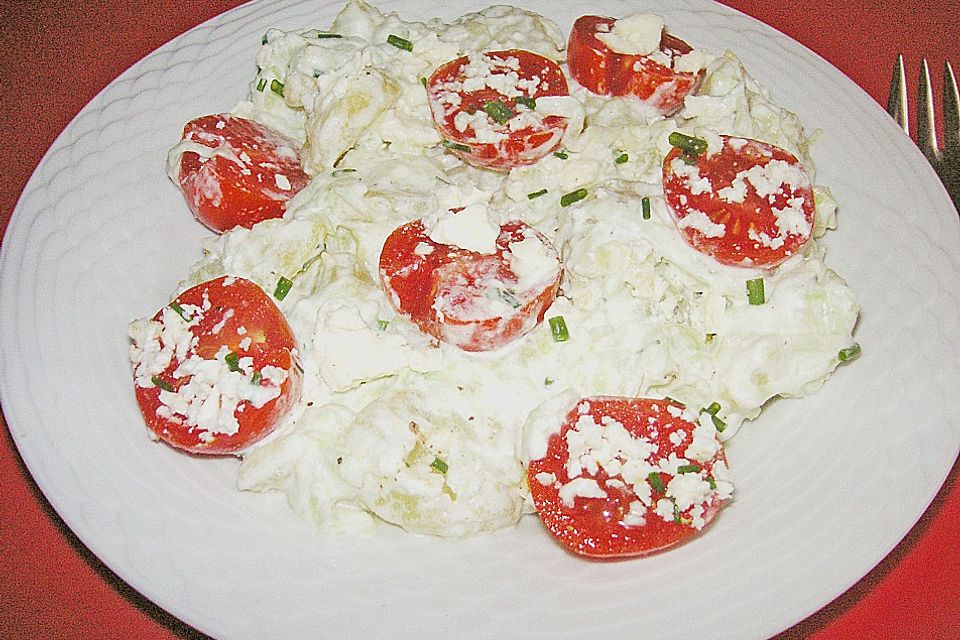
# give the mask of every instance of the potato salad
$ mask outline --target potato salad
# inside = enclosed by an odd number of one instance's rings
[[[839,364],[860,353],[853,334],[859,311],[853,292],[825,263],[821,237],[836,224],[836,202],[815,177],[808,139],[796,115],[774,103],[733,54],[706,51],[687,43],[698,35],[655,15],[581,16],[566,34],[546,16],[499,5],[451,21],[410,22],[358,0],[349,0],[332,23],[321,29],[264,33],[247,99],[220,114],[197,114],[167,157],[167,170],[197,220],[218,234],[203,245],[204,255],[158,313],[130,323],[135,392],[151,437],[192,453],[240,456],[239,489],[284,492],[294,509],[330,533],[357,532],[393,524],[411,533],[460,538],[513,526],[524,516],[539,517],[563,549],[592,558],[636,556],[667,548],[703,531],[735,494],[724,445],[774,397],[800,397],[816,391]]]

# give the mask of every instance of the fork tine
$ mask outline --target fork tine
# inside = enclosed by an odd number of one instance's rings
[[[936,141],[935,120],[932,101],[932,92],[930,82],[928,65],[925,57],[922,61],[919,85],[917,112],[917,144],[923,153],[932,164],[936,165],[938,158]]]
[[[887,111],[894,119],[901,128],[909,135],[908,114],[906,96],[906,85],[903,64],[903,58],[902,54],[898,54],[891,79],[890,88],[888,96]]]
[[[943,102],[942,107],[943,115],[944,151],[946,155],[955,156],[960,160],[960,99],[955,76],[950,61],[945,61],[943,75]]]

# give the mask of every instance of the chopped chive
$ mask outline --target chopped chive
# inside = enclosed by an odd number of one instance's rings
[[[266,87],[267,82],[265,78],[261,78],[258,82],[256,86],[256,90],[259,92],[263,92]]]
[[[857,358],[861,353],[861,348],[859,343],[855,343],[850,347],[841,349],[838,354],[838,358],[840,362],[847,362]]]
[[[716,415],[711,415],[712,422],[713,422],[716,429],[721,434],[725,429],[727,425],[723,420]]]
[[[317,32],[315,37],[319,39],[325,39],[342,38],[341,34],[325,32]]]
[[[765,303],[764,281],[762,277],[759,277],[746,281],[746,286],[748,301],[752,305],[761,305]]]
[[[641,201],[642,213],[642,219],[646,220],[650,219],[651,215],[651,205],[649,197],[643,197]]]
[[[569,333],[563,316],[555,316],[548,320],[549,325],[554,342],[564,342],[569,340]]]
[[[710,333],[705,334],[705,342],[708,343],[712,342],[716,337],[717,334],[712,332]]]
[[[618,164],[623,164],[629,161],[629,157],[627,153],[623,152],[615,158],[615,163]]]
[[[553,153],[554,156],[561,159],[566,160],[569,156],[567,152],[565,151],[558,151]]]
[[[272,92],[280,97],[284,97],[284,84],[277,79],[273,79],[270,83],[270,88]]]
[[[658,472],[650,472],[647,477],[647,481],[655,491],[661,494],[666,493],[666,488]]]
[[[382,331],[386,331],[389,326],[389,321],[380,319],[382,320],[377,320],[377,325],[379,330]]]
[[[726,427],[726,423],[717,415],[721,408],[720,404],[715,401],[700,410],[703,412],[709,414],[714,425],[718,432],[723,432]]]
[[[387,38],[387,43],[388,43],[395,47],[409,52],[413,52],[413,43],[408,40],[390,33]]]
[[[525,96],[518,96],[513,99],[515,105],[521,105],[533,111],[536,107],[536,99]]]
[[[521,306],[520,301],[508,291],[504,289],[496,288],[490,292],[492,296],[501,300],[515,309]]]
[[[154,385],[162,390],[169,392],[173,392],[176,390],[169,383],[163,380],[156,376],[152,376],[151,380]]]
[[[668,141],[672,146],[677,147],[682,151],[685,160],[689,162],[694,161],[706,152],[708,147],[707,141],[701,138],[692,137],[676,131],[669,135]]]
[[[678,505],[674,501],[673,510],[673,517],[674,523],[680,524],[681,522],[680,510]]]
[[[420,80],[421,83],[424,88],[425,88],[428,86],[428,82],[426,77],[421,77]]]
[[[239,361],[239,356],[237,353],[230,351],[224,356],[224,360],[228,367],[231,372],[240,372]]]
[[[694,463],[683,465],[678,466],[677,471],[678,474],[695,473],[699,472],[701,469],[700,465]]]
[[[586,188],[581,188],[563,195],[560,199],[560,207],[566,207],[585,198],[587,196],[588,192]]]
[[[268,42],[268,38],[267,33],[264,33],[261,39],[261,41],[262,45],[266,45]]]
[[[555,382],[554,381],[552,378],[548,377],[544,379],[544,385],[547,386],[551,385]]]
[[[168,305],[184,320],[190,322],[192,318],[175,300]]]
[[[471,147],[467,145],[447,140],[443,140],[442,144],[446,147],[450,149],[464,152],[471,153],[472,151]]]
[[[532,192],[527,194],[527,198],[531,200],[546,194],[548,193],[548,190],[545,188],[538,191]]]
[[[340,169],[335,169],[331,174],[332,177],[336,177],[344,174],[356,172],[356,168],[344,168]]]
[[[669,396],[664,396],[664,400],[668,401],[668,402],[676,405],[681,408],[686,408],[686,404]]]
[[[711,490],[716,490],[717,488],[717,484],[715,480],[712,476],[708,476],[704,479],[708,482]]]
[[[492,120],[498,124],[505,124],[515,113],[506,105],[502,101],[496,100],[484,102],[483,109],[489,116]]]
[[[445,461],[438,457],[433,460],[433,461],[430,465],[433,469],[442,474],[446,474],[448,470],[449,466]]]
[[[293,281],[283,276],[282,275],[279,279],[275,289],[274,296],[277,300],[283,300],[292,288]]]
[[[251,377],[251,383],[254,385],[259,385],[262,379],[262,373],[259,371],[254,371]]]

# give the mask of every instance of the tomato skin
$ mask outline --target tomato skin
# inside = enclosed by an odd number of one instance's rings
[[[650,509],[645,514],[643,523],[626,526],[622,522],[630,507],[638,498],[631,485],[622,482],[623,476],[608,474],[601,466],[594,472],[584,469],[579,477],[594,479],[604,490],[606,497],[574,497],[572,507],[563,501],[559,487],[570,480],[565,469],[570,456],[567,434],[584,415],[589,416],[601,430],[611,428],[607,420],[617,421],[632,437],[644,437],[656,447],[652,456],[658,460],[674,454],[681,458],[692,441],[692,433],[696,426],[681,415],[682,406],[665,399],[599,396],[580,399],[566,415],[561,429],[549,436],[545,457],[528,462],[527,473],[532,497],[540,519],[557,541],[574,554],[594,558],[621,558],[645,555],[669,548],[696,536],[717,514],[732,487],[719,477],[714,482],[728,485],[714,492],[700,505],[702,522],[699,530],[687,522],[663,518]],[[726,467],[725,453],[718,443],[718,450],[710,460],[699,462],[701,477],[706,478]],[[673,477],[669,472],[656,472],[664,486],[668,486]],[[651,488],[652,502],[667,497],[665,493]],[[557,481],[544,483],[537,477],[541,474],[553,474]],[[691,512],[689,507],[682,515],[685,519]],[[630,460],[623,456],[624,468]],[[612,479],[620,484],[607,484]]]
[[[202,116],[184,126],[182,139],[220,151],[207,158],[186,147],[179,158],[177,180],[189,207],[198,220],[214,231],[223,232],[238,226],[249,228],[260,221],[282,217],[287,201],[308,184],[309,178],[301,168],[299,153],[294,143],[273,129],[251,120],[228,114]]]
[[[448,149],[466,163],[479,167],[503,171],[519,166],[532,164],[557,148],[566,129],[567,119],[559,116],[545,116],[539,124],[526,126],[510,132],[508,125],[498,124],[488,117],[487,121],[494,130],[507,136],[498,142],[480,141],[470,125],[462,131],[454,125],[458,114],[483,113],[483,105],[490,101],[499,101],[511,108],[515,115],[522,113],[524,107],[514,104],[514,98],[489,87],[469,91],[461,89],[454,92],[460,96],[455,105],[444,99],[451,85],[462,85],[470,58],[464,56],[442,65],[432,73],[427,83],[427,95],[435,125],[448,145]],[[522,98],[535,99],[539,97],[569,95],[566,78],[561,68],[552,60],[528,51],[514,49],[482,53],[483,59],[497,70],[505,69],[504,61],[515,58],[519,63],[518,75],[522,81],[537,76],[542,82],[534,89],[522,88]]]
[[[663,115],[670,115],[682,108],[685,96],[695,93],[706,75],[702,69],[699,73],[678,72],[648,57],[616,52],[595,36],[599,29],[612,27],[616,20],[608,17],[589,15],[582,16],[575,21],[568,42],[568,67],[573,78],[592,93],[617,97],[632,96],[648,103]],[[692,49],[685,41],[664,32],[660,44],[661,51],[678,55],[689,53]]]
[[[279,386],[279,394],[258,407],[248,400],[240,400],[233,414],[240,426],[234,434],[209,432],[195,425],[188,425],[184,415],[175,413],[170,418],[157,412],[164,407],[160,399],[161,388],[155,384],[148,386],[135,385],[135,395],[148,428],[160,439],[176,448],[199,454],[232,454],[242,451],[270,434],[290,411],[299,398],[302,380],[293,333],[279,309],[258,285],[246,279],[224,276],[188,289],[176,298],[175,304],[199,314],[199,319],[189,330],[193,337],[193,346],[183,358],[173,357],[167,367],[154,377],[176,390],[187,384],[192,376],[176,376],[175,372],[181,363],[193,356],[211,361],[224,346],[242,358],[252,358],[253,370],[259,372],[268,366],[286,371],[286,377]],[[164,308],[153,317],[152,322],[163,323]],[[270,385],[269,381],[262,379],[248,384]],[[205,306],[207,300],[210,306],[202,311],[194,311]]]
[[[477,314],[490,294],[488,283],[494,281],[509,286],[518,282],[509,265],[509,245],[533,233],[556,256],[556,251],[545,237],[520,221],[502,224],[495,254],[484,254],[432,241],[422,220],[415,220],[395,229],[385,242],[380,259],[380,274],[383,287],[395,308],[413,322],[425,333],[467,351],[487,351],[496,349],[524,335],[537,326],[556,297],[562,274],[559,258],[552,279],[531,290],[514,292],[518,306],[501,315]],[[417,247],[429,246],[432,250],[424,255]]]
[[[700,155],[692,166],[710,182],[710,190],[696,194],[682,173],[686,169],[680,148],[673,148],[664,159],[662,170],[665,199],[679,229],[690,246],[726,265],[769,268],[778,265],[801,248],[810,239],[815,212],[813,190],[802,164],[794,155],[776,146],[755,140],[722,135],[723,146],[718,153]],[[774,194],[760,196],[752,182],[743,178],[744,172],[765,169],[773,160],[792,169],[798,179],[793,186],[783,183]],[[723,234],[714,236],[682,222],[694,212],[703,212],[711,223],[724,226]],[[780,230],[775,209],[791,209],[791,202],[800,203],[792,224],[785,230]],[[742,182],[746,192],[741,203],[720,196],[720,191],[733,186]],[[760,240],[762,233],[768,240]]]

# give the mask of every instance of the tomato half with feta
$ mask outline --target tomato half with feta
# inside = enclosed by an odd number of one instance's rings
[[[536,99],[551,96],[565,96],[569,94],[565,75],[557,63],[543,56],[524,50],[512,49],[465,56],[443,64],[427,80],[427,96],[434,122],[449,150],[468,164],[496,170],[508,170],[517,166],[532,164],[557,148],[566,129],[567,119],[556,115],[543,115],[536,110]]]
[[[131,327],[136,399],[148,427],[156,437],[179,449],[201,454],[227,454],[239,452],[261,440],[275,430],[299,398],[302,379],[294,336],[282,313],[258,285],[246,279],[224,276],[187,289],[151,319],[135,321]]]
[[[248,228],[261,221],[282,217],[288,200],[308,184],[309,178],[301,168],[300,156],[296,144],[271,128],[251,120],[227,114],[201,116],[184,127],[181,143],[172,150],[172,171],[191,211],[205,225],[216,232],[223,232],[238,226]]]
[[[603,396],[583,398],[571,408],[555,431],[549,434],[543,457],[529,461],[527,468],[529,486],[538,515],[551,534],[568,550],[578,555],[600,558],[637,556],[663,550],[694,537],[712,520],[732,491],[723,448],[710,413],[702,412],[700,417],[671,400]]]
[[[544,236],[525,223],[514,221],[501,225],[494,252],[482,253],[431,239],[423,220],[414,220],[395,229],[384,243],[379,263],[382,284],[394,307],[427,334],[467,351],[487,351],[499,348],[529,332],[538,325],[556,297],[562,273],[562,267],[556,250]]]
[[[699,144],[700,153],[681,144],[673,148],[664,159],[662,169],[664,196],[674,219],[688,244],[724,264],[754,267],[774,267],[798,251],[809,239],[812,233],[815,209],[812,187],[804,167],[794,155],[774,145],[751,139],[720,135],[722,146],[714,152],[706,149],[706,140],[682,137]]]
[[[664,115],[673,114],[683,106],[684,98],[698,89],[706,74],[702,69],[694,71],[677,69],[677,60],[693,50],[686,42],[663,31],[657,49],[650,54],[640,55],[615,51],[596,35],[610,32],[617,21],[613,18],[589,15],[578,18],[573,25],[568,43],[568,65],[571,75],[579,84],[595,94],[620,97],[633,96],[643,101]]]

